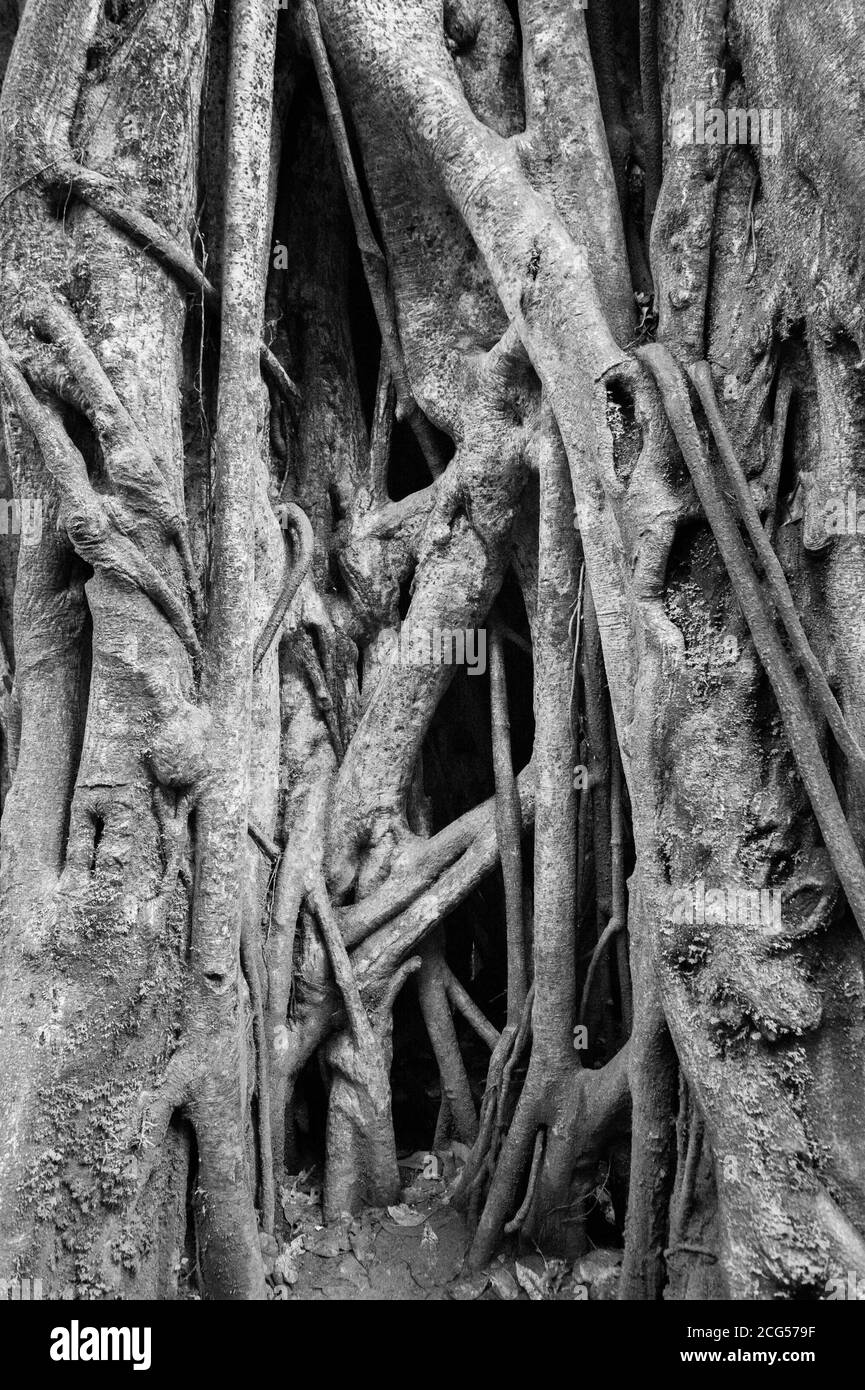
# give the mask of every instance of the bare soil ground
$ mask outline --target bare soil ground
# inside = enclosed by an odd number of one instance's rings
[[[481,1274],[470,1274],[465,1263],[470,1236],[462,1213],[449,1204],[449,1196],[460,1160],[450,1151],[444,1155],[413,1154],[400,1162],[405,1185],[399,1203],[384,1209],[367,1209],[359,1216],[326,1226],[322,1216],[319,1185],[315,1171],[301,1173],[280,1190],[281,1217],[276,1237],[262,1237],[272,1299],[285,1300],[520,1300],[580,1301],[615,1298],[622,1252],[611,1249],[596,1249],[573,1264],[544,1258],[537,1249],[503,1254]]]

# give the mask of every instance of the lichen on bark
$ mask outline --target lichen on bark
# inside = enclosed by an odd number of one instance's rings
[[[509,1240],[578,1258],[598,1236],[622,1248],[621,1298],[819,1298],[847,1271],[865,1272],[863,657],[861,537],[847,522],[865,427],[861,206],[865,115],[854,0],[829,0],[815,21],[803,0],[598,0],[588,10],[557,0],[162,0],[120,5],[94,0],[0,0],[0,483],[44,509],[39,544],[0,545],[0,1263],[89,1297],[261,1299],[281,1184],[311,1158],[322,1170],[326,1217],[399,1199],[402,1132],[466,1159],[454,1188],[480,1268]],[[440,634],[484,634],[489,676],[404,654]],[[772,113],[772,138],[681,139],[684,117]],[[841,496],[843,527],[825,521]]]

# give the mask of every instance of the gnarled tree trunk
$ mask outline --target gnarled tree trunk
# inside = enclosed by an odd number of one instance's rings
[[[856,503],[865,421],[861,200],[865,185],[864,47],[853,0],[828,0],[817,17],[799,0],[478,0],[0,0],[0,384],[0,476],[19,503],[38,502],[41,532],[0,539],[0,915],[0,1264],[81,1296],[262,1298],[280,1183],[311,1156],[322,1165],[326,1217],[399,1200],[400,1092],[414,1050],[436,1078],[426,1144],[471,1146],[451,1198],[466,1211],[477,1268],[510,1239],[576,1258],[594,1242],[591,1212],[611,1175],[623,1298],[819,1298],[850,1271],[865,1275],[865,871],[860,857],[865,821],[865,570]]]

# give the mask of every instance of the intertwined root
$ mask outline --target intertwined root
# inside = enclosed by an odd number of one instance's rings
[[[584,1218],[589,1206],[586,1197],[596,1185],[599,1162],[609,1147],[628,1132],[630,1109],[629,1048],[624,1048],[612,1061],[598,1071],[585,1070],[576,1059],[556,1072],[535,1050],[519,1095],[514,1104],[511,1089],[513,1073],[528,1037],[528,1027],[521,1027],[517,1036],[507,1039],[489,1074],[479,1135],[453,1197],[477,1222],[470,1257],[473,1266],[480,1269],[491,1259],[504,1235],[521,1234],[551,1251],[572,1258],[586,1250]]]
[[[748,274],[757,275],[758,153],[667,147],[662,126],[658,5],[640,7],[641,140],[629,125],[608,7],[581,15],[570,0],[520,0],[520,38],[501,4],[444,8],[430,0],[301,0],[300,19],[327,115],[313,119],[345,198],[383,348],[371,432],[356,392],[347,313],[303,383],[316,402],[287,446],[306,402],[261,336],[261,277],[280,162],[269,132],[274,15],[265,0],[238,0],[230,79],[225,234],[218,291],[192,254],[71,142],[93,114],[98,0],[30,0],[11,76],[21,110],[3,122],[14,305],[0,332],[0,370],[26,467],[40,469],[61,498],[62,547],[19,568],[25,759],[37,803],[59,802],[44,845],[31,846],[15,794],[3,837],[15,879],[53,874],[67,902],[90,910],[128,851],[158,866],[136,930],[161,941],[180,897],[192,927],[173,964],[189,974],[178,1044],[132,1134],[140,1198],[177,1112],[194,1123],[199,1153],[198,1230],[208,1288],[225,1296],[262,1297],[254,1201],[269,1232],[293,1079],[317,1051],[329,1078],[325,1205],[329,1217],[399,1192],[389,1078],[392,999],[412,970],[442,1089],[434,1145],[453,1135],[473,1146],[456,1193],[476,1226],[472,1262],[483,1265],[506,1234],[574,1253],[583,1247],[582,1196],[634,1110],[623,1294],[655,1299],[682,1254],[726,1261],[735,1293],[819,1290],[833,1258],[862,1269],[862,1241],[831,1192],[859,1193],[855,1052],[824,1006],[861,998],[861,970],[835,880],[865,931],[865,875],[848,806],[825,752],[824,715],[854,785],[864,765],[854,717],[862,675],[834,632],[839,689],[824,675],[773,547],[794,383],[779,350],[779,306],[752,305],[762,357],[739,377],[743,338],[729,286],[749,305],[742,260],[715,214],[744,214]],[[80,264],[113,228],[112,250],[158,262],[221,325],[214,523],[206,616],[183,507],[185,440],[176,445],[174,489],[146,430],[134,373],[106,359],[90,326],[112,302],[97,272],[70,309],[65,202],[77,206]],[[451,675],[388,669],[378,641],[402,622],[408,634],[431,622],[489,625],[493,798],[423,844],[405,831],[406,794]],[[670,932],[668,890],[706,860],[727,874],[746,848],[760,874],[798,857],[784,889],[818,901],[769,941],[735,930]],[[736,595],[772,689],[830,864],[801,846],[809,807],[778,791],[787,756],[748,705],[750,651],[738,670],[688,682],[700,660],[698,577]],[[507,1005],[500,1035],[447,965],[441,924],[499,862],[503,871]],[[859,447],[860,365],[845,366],[841,273],[818,310],[795,262],[777,256],[790,302],[808,320],[823,438]],[[521,841],[536,809],[513,770],[503,620],[493,608],[511,564],[519,571],[535,664],[537,811],[531,901]],[[250,483],[258,448],[259,366],[292,415],[272,430],[308,513],[288,501],[293,563],[262,580],[258,565],[271,504],[255,515]],[[723,97],[734,47],[722,0],[685,0],[677,13],[672,102]],[[292,833],[280,855],[274,772],[253,842],[278,869],[269,936],[261,926],[263,865],[247,863],[249,724],[270,719],[262,762],[288,763],[289,794],[315,783],[313,815],[299,793],[283,816]],[[85,740],[65,724],[54,785],[39,780],[51,723],[77,699],[86,620],[93,626],[93,706]],[[787,639],[779,632],[693,416],[683,369],[689,370]],[[387,497],[393,422],[409,422],[433,481],[397,503]],[[724,839],[699,780],[717,773],[701,755],[709,727],[741,793],[721,809],[748,815],[747,831]],[[309,319],[329,323],[349,279],[339,232],[311,277]],[[847,1081],[830,1172],[804,1121],[840,1074]],[[458,1011],[492,1050],[479,1117],[451,1009]],[[830,620],[856,602],[862,576],[843,561],[818,593]],[[650,911],[627,902],[627,777],[641,882],[656,878]],[[740,445],[770,408],[775,432],[760,484]],[[38,293],[21,293],[30,213],[46,231]],[[693,1239],[702,1173],[704,1207],[724,1219],[713,1250]],[[134,660],[111,644],[124,622],[148,630],[148,654]],[[747,390],[721,413],[706,356]],[[52,916],[51,951],[71,952],[78,918]],[[747,761],[771,766],[770,808],[760,812]],[[829,132],[832,167],[859,192],[861,174]],[[574,1026],[590,1028],[598,1070],[582,1066],[571,1044]],[[128,794],[111,757],[141,735]],[[299,617],[284,646],[278,695],[275,645],[294,597]],[[779,32],[801,53],[802,17],[788,4]],[[321,220],[313,197],[300,242],[343,209],[338,195]],[[74,410],[98,458],[99,478],[69,421]],[[632,1009],[628,933],[641,932]],[[642,241],[628,179],[645,187]],[[577,805],[570,776],[585,759],[589,781]],[[65,577],[94,568],[85,602]],[[17,738],[11,709],[0,695],[3,736]],[[751,492],[758,485],[772,514],[766,531]],[[433,418],[458,445],[447,464]],[[708,544],[692,566],[683,531]],[[725,187],[746,175],[747,209]],[[783,63],[761,42],[762,58],[783,81]],[[808,707],[791,658],[804,670],[815,709]],[[640,286],[644,322],[634,324],[632,287]],[[624,349],[658,331],[664,346]],[[732,601],[717,611],[744,633]],[[45,944],[41,902],[32,940]]]

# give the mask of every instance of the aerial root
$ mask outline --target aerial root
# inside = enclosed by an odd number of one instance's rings
[[[270,1106],[270,1085],[267,1043],[265,1028],[263,990],[257,936],[248,915],[244,913],[240,941],[240,956],[243,973],[247,983],[252,1011],[256,1070],[257,1130],[261,1186],[261,1226],[267,1234],[273,1234],[275,1215],[275,1195],[272,1134]]]
[[[72,443],[55,412],[35,398],[17,364],[7,340],[0,333],[0,374],[16,409],[36,440],[48,470],[56,482],[63,499],[63,520],[73,548],[86,562],[109,572],[145,594],[164,615],[194,660],[199,663],[202,654],[197,635],[184,605],[167,582],[125,530],[114,499],[101,497],[91,486],[85,460]]]
[[[311,566],[314,552],[315,538],[311,524],[305,513],[295,503],[286,503],[285,515],[295,535],[295,551],[293,563],[286,562],[283,584],[264,627],[255,644],[253,659],[253,671],[258,670],[280,629],[291,604]]]
[[[507,1222],[504,1227],[505,1235],[517,1233],[522,1229],[528,1217],[534,1199],[544,1151],[545,1136],[543,1130],[539,1129],[536,1135],[535,1144],[526,1194],[520,1207],[513,1219]]]
[[[48,186],[60,187],[77,196],[109,224],[126,235],[169,273],[186,289],[200,296],[204,307],[215,315],[221,308],[221,295],[192,256],[158,223],[135,207],[107,177],[68,159],[54,162],[43,171],[42,183]],[[261,366],[279,394],[295,410],[302,394],[270,348],[263,342],[260,347]]]
[[[806,674],[812,696],[823,712],[841,749],[860,777],[865,778],[865,756],[848,725],[806,636],[783,570],[761,522],[747,479],[737,457],[717,403],[708,362],[698,362],[688,370],[697,389],[721,459],[734,492],[741,516],[765,574],[776,609],[787,633],[794,655]]]
[[[741,537],[733,515],[713,475],[693,415],[682,371],[665,346],[655,344],[637,349],[636,356],[645,363],[657,385],[666,412],[752,636],[758,654],[777,699],[789,745],[831,859],[861,933],[865,936],[865,869],[822,753],[818,732]]]

